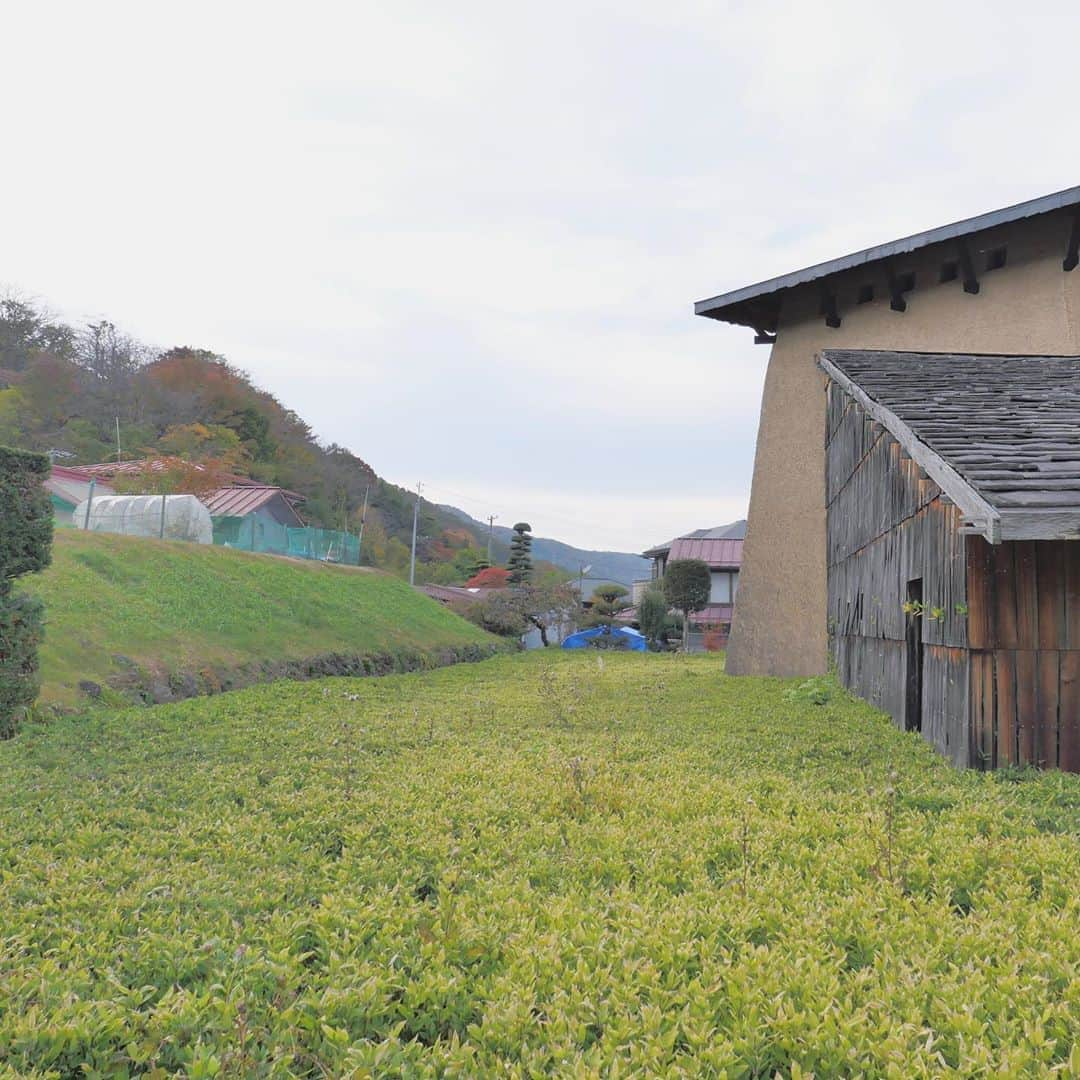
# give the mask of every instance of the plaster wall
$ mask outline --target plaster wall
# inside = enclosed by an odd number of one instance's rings
[[[938,284],[942,263],[955,257],[955,248],[944,243],[894,260],[895,273],[915,272],[917,288],[906,295],[907,311],[892,312],[883,267],[879,264],[826,279],[837,297],[842,326],[828,329],[820,313],[821,287],[817,282],[791,290],[783,300],[776,343],[772,346],[764,388],[738,605],[727,656],[729,673],[804,676],[822,673],[827,669],[825,458],[825,377],[815,363],[821,351],[832,348],[1045,355],[1080,355],[1080,270],[1065,272],[1061,269],[1071,222],[1070,214],[1058,212],[977,234],[968,241],[981,286],[978,295],[965,294],[960,280]],[[988,273],[983,270],[986,253],[1002,246],[1008,247],[1007,266]],[[873,283],[877,298],[867,303],[856,303],[859,288]]]

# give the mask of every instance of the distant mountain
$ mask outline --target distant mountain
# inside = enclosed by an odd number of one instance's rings
[[[637,554],[630,553],[581,549],[554,539],[533,537],[532,554],[539,561],[546,561],[576,574],[585,566],[591,566],[588,577],[619,583],[629,587],[633,581],[649,577],[651,573],[651,562]],[[443,505],[437,508],[457,517],[477,531],[480,536],[487,536],[488,526],[455,507]],[[508,545],[514,531],[507,526],[495,526],[494,537],[501,549]]]

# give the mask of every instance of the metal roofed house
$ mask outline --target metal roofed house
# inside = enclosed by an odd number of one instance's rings
[[[726,644],[733,620],[741,567],[746,521],[739,521],[730,525],[698,530],[646,550],[642,555],[653,560],[653,581],[662,578],[668,562],[680,559],[696,559],[706,562],[709,567],[711,582],[710,601],[706,608],[691,618],[691,626],[714,626],[721,636],[720,645]]]
[[[68,526],[73,525],[73,513],[76,507],[88,497],[90,490],[90,479],[75,468],[54,465],[51,468],[50,476],[45,480],[44,486],[49,493],[53,508],[54,518],[57,525]],[[114,494],[112,487],[106,483],[95,481],[95,492],[105,495]]]
[[[826,350],[818,361],[827,378],[826,469],[828,622],[838,674],[844,684],[890,713],[901,727],[918,731],[958,765],[985,767],[1028,764],[1080,772],[1080,428],[1080,356],[1019,356]]]
[[[694,308],[698,315],[752,328],[757,341],[771,345],[763,396],[737,619],[728,651],[727,670],[734,674],[810,675],[825,672],[828,662],[825,453],[826,377],[816,360],[830,349],[1048,357],[1080,354],[1080,186],[907,237],[699,302]]]
[[[303,496],[272,485],[235,484],[217,490],[203,497],[201,501],[205,504],[214,518],[224,517],[241,518],[251,515],[290,527],[301,527],[305,524],[296,507],[305,500]]]
[[[214,518],[242,518],[253,515],[261,521],[289,527],[304,527],[305,523],[296,508],[306,500],[302,494],[240,476],[232,476],[228,485],[200,498]],[[100,481],[126,475],[138,474],[146,470],[159,471],[168,466],[163,460],[141,460],[113,462],[73,467],[67,471],[86,479],[92,477]]]

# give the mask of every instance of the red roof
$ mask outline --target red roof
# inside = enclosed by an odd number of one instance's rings
[[[148,468],[153,472],[159,472],[168,467],[171,462],[161,459],[141,459],[119,462],[111,462],[71,467],[63,470],[84,479],[92,477],[109,479],[118,474],[132,474],[141,472]],[[290,504],[306,502],[306,495],[241,476],[227,476],[223,477],[230,481],[230,486],[219,490],[228,491],[238,488],[244,488],[262,491],[280,492]],[[202,471],[204,467],[198,463],[192,463],[196,470]],[[258,506],[267,500],[263,499]]]
[[[208,495],[204,496],[201,500],[210,512],[211,516],[244,516],[254,512],[280,495],[295,515],[296,514],[290,494],[277,486],[232,486],[220,489]]]
[[[743,539],[706,539],[689,537],[673,540],[667,560],[694,559],[705,561],[711,569],[737,569],[741,566]]]

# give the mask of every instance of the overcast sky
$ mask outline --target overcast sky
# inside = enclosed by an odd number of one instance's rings
[[[5,3],[0,87],[4,108],[0,202],[0,282],[42,299],[68,318],[108,317],[147,343],[213,348],[303,416],[323,439],[347,445],[385,477],[504,524],[527,518],[537,532],[583,546],[635,549],[746,514],[766,348],[752,346],[751,332],[691,316],[692,301],[894,237],[1080,183],[1077,74],[1080,4],[1062,3],[686,3],[408,3],[42,3]]]

